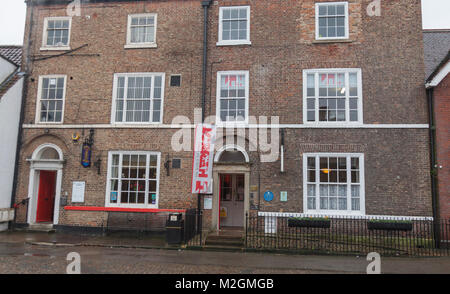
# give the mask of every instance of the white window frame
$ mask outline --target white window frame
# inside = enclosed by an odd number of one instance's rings
[[[215,44],[218,46],[223,46],[244,45],[251,45],[250,36],[250,14],[251,16],[250,6],[246,5],[248,6],[225,6],[219,7],[219,17],[218,38],[218,42]],[[226,9],[232,9],[235,8],[246,8],[247,10],[247,38],[244,40],[223,40],[222,38],[223,32],[222,27],[223,29],[223,10]]]
[[[64,122],[64,113],[66,97],[67,83],[67,75],[42,75],[44,76],[39,76],[38,89],[37,97],[36,102],[36,109],[35,124],[63,124]],[[43,79],[46,78],[50,79],[55,78],[64,78],[64,85],[62,103],[61,121],[59,122],[52,122],[44,121],[46,122],[41,122],[40,118],[41,112],[41,99],[42,95]]]
[[[220,127],[240,127],[248,125],[249,121],[249,71],[217,71],[216,98],[216,125]],[[246,79],[245,90],[245,108],[246,116],[244,121],[230,121],[222,122],[220,115],[220,102],[221,98],[220,94],[221,88],[221,75],[241,75],[244,74]]]
[[[303,213],[308,214],[313,214],[326,216],[339,215],[345,216],[350,215],[364,216],[366,212],[365,205],[365,181],[364,177],[365,173],[364,157],[364,153],[303,153]],[[320,171],[320,163],[318,159],[320,157],[347,157],[347,210],[320,210],[320,196],[318,196],[319,191],[318,187],[320,183],[319,173],[316,173],[316,177],[315,181],[316,187],[316,210],[308,209],[307,201],[308,195],[307,187],[308,183],[307,174],[307,157],[315,157],[316,171]],[[359,181],[360,189],[360,211],[355,211],[351,210],[351,165],[349,165],[351,157],[358,157],[359,159],[360,183]]]
[[[362,72],[360,68],[329,68],[325,69],[309,69],[303,70],[303,123],[306,125],[315,125],[335,127],[362,125],[363,123],[363,105]],[[326,73],[337,74],[345,74],[346,85],[349,85],[348,76],[349,73],[354,73],[357,72],[358,94],[358,121],[350,121],[350,118],[349,91],[347,90],[345,95],[346,103],[345,109],[346,113],[346,121],[319,121],[319,107],[318,102],[319,92],[319,85],[317,75]],[[307,121],[307,98],[313,98],[307,96],[307,78],[308,74],[315,74],[315,121]]]
[[[53,50],[58,51],[56,50],[62,51],[71,50],[70,43],[71,39],[71,35],[72,17],[46,17],[44,20],[44,25],[42,37],[42,47],[39,49],[42,51],[49,51]],[[51,45],[47,45],[48,27],[48,21],[52,21],[50,20],[67,20],[69,21],[68,36],[68,41],[67,45],[61,46]]]
[[[113,89],[112,106],[111,119],[111,123],[117,125],[123,124],[130,125],[159,125],[163,124],[164,110],[164,105],[165,83],[165,73],[161,72],[151,72],[146,73],[114,73]],[[153,108],[151,109],[150,114],[150,122],[136,122],[116,121],[116,109],[117,91],[118,77],[126,77],[125,82],[125,91],[127,91],[128,79],[130,77],[139,77],[141,76],[152,76],[151,102],[151,105],[153,105],[154,85],[154,76],[161,76],[162,81],[161,86],[161,99],[160,118],[160,122],[153,122]],[[126,103],[127,99],[124,99],[124,116],[126,111]]]
[[[105,200],[105,207],[111,207],[134,208],[152,208],[157,209],[159,206],[159,197],[160,189],[159,191],[160,179],[161,157],[161,152],[147,151],[108,151],[108,161],[107,180]],[[112,203],[110,201],[111,179],[111,168],[113,155],[119,155],[119,167],[118,174],[122,169],[122,155],[143,155],[145,154],[147,156],[147,160],[149,160],[149,156],[153,155],[157,155],[157,169],[156,200],[156,204],[149,204],[149,198],[148,183],[146,186],[145,198],[147,202],[143,204],[134,204]],[[149,181],[149,167],[147,164],[146,169],[146,181]],[[118,192],[118,203],[120,198],[120,194]],[[117,187],[120,187],[120,179]]]
[[[342,40],[349,39],[349,17],[348,6],[348,2],[321,2],[315,4],[315,34],[316,40]],[[322,6],[341,5],[345,5],[345,36],[341,37],[320,37],[319,34],[319,7]]]
[[[127,49],[138,48],[157,48],[157,14],[155,13],[145,13],[143,14],[132,14],[128,15],[127,32],[126,43],[127,44],[123,47]],[[154,19],[154,42],[150,42],[134,43],[131,42],[131,26],[132,18],[135,17],[148,17],[153,15]]]

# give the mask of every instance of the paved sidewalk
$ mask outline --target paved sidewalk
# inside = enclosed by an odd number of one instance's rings
[[[95,246],[114,247],[159,248],[174,248],[174,246],[170,246],[165,243],[165,234],[139,235],[134,233],[126,234],[121,234],[117,233],[106,235],[83,234],[77,233],[50,233],[40,232],[18,231],[12,232],[0,232],[0,243],[18,243],[22,242],[33,245],[51,245],[66,246],[70,245],[75,246]],[[179,246],[175,246],[177,249]]]
[[[162,235],[157,237],[140,239],[128,237],[110,237],[54,233],[4,232],[0,234],[0,273],[64,273],[67,262],[65,258],[68,253],[74,251],[79,252],[82,257],[85,273],[290,273],[294,274],[309,273],[365,273],[368,262],[365,257],[341,256],[291,255],[265,253],[257,253],[196,251],[179,249],[173,250],[143,249],[144,248],[167,248]],[[390,257],[382,257],[382,273],[393,273],[414,274],[419,273],[450,274],[450,257],[422,258]]]

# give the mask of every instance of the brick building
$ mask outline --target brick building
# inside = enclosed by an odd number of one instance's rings
[[[0,47],[0,137],[2,138],[0,142],[0,161],[2,164],[0,167],[0,231],[8,230],[8,222],[14,218],[14,212],[11,206],[11,196],[13,192],[14,172],[15,168],[17,145],[17,141],[19,129],[19,120],[22,98],[23,75],[20,66],[21,64],[22,46],[11,46],[5,45]]]
[[[197,196],[191,193],[192,150],[173,150],[172,141],[183,130],[192,131],[197,108],[202,108],[206,116],[217,115],[213,122],[221,129],[224,125],[243,126],[244,134],[236,130],[226,138],[236,138],[235,143],[217,145],[213,169],[214,190],[212,195],[202,197],[212,202],[203,201],[205,224],[213,230],[223,226],[243,227],[245,212],[270,216],[269,212],[369,218],[380,215],[413,219],[432,216],[427,103],[424,86],[424,68],[420,0],[382,1],[381,16],[366,12],[370,1],[360,0],[333,2],[322,0],[230,0],[210,1],[189,0],[157,1],[83,1],[79,15],[67,16],[69,0],[28,0],[24,67],[28,71],[16,202],[29,197],[28,208],[22,206],[17,212],[17,224],[49,223],[64,228],[69,226],[100,227],[105,225],[111,211],[153,212],[157,215],[197,206]],[[251,138],[252,125],[274,123],[278,116],[279,126],[269,126],[269,138],[279,134],[274,160],[262,160],[271,150],[261,148],[261,135],[257,145]],[[205,13],[207,17],[206,65],[203,62]]]
[[[426,85],[435,127],[433,136],[435,140],[434,149],[434,169],[436,177],[436,192],[438,201],[438,207],[441,220],[446,221],[450,220],[450,141],[450,62],[450,30],[426,30],[424,33],[425,63],[426,75]]]

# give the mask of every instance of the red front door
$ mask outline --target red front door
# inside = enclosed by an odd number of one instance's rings
[[[39,189],[38,194],[37,214],[36,218],[36,222],[53,222],[54,199],[55,195],[56,175],[56,171],[40,171]]]

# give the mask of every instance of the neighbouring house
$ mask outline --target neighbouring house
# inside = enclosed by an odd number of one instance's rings
[[[365,219],[384,216],[394,219],[432,219],[429,134],[426,92],[423,86],[424,68],[420,1],[404,0],[382,2],[381,16],[367,14],[368,0],[332,1],[324,0],[285,1],[279,0],[231,0],[207,1],[191,0],[117,1],[99,0],[82,3],[80,15],[67,15],[67,0],[28,0],[24,53],[29,59],[24,119],[15,202],[29,199],[28,205],[17,208],[16,223],[23,226],[42,224],[61,230],[79,227],[99,230],[108,225],[118,212],[151,214],[150,227],[157,228],[170,212],[180,212],[198,206],[198,195],[191,193],[193,127],[199,108],[217,126],[218,136],[214,157],[212,195],[202,195],[200,204],[203,211],[204,226],[216,231],[227,227],[244,228],[246,213],[266,217],[268,225],[278,217],[290,215],[307,216],[351,217]],[[178,141],[186,131],[187,148],[178,148]],[[255,124],[268,125],[268,130],[256,129]],[[223,129],[229,126],[235,127],[224,135]],[[204,40],[204,26],[208,31]]]
[[[425,30],[423,35],[424,37],[424,44],[426,79],[426,87],[431,104],[431,110],[434,118],[433,139],[435,140],[434,149],[434,166],[435,176],[437,180],[436,191],[438,201],[438,207],[441,220],[446,221],[450,221],[450,74],[450,29],[448,30]]]
[[[16,157],[17,141],[19,129],[19,122],[22,98],[23,76],[21,70],[22,46],[0,46],[0,139],[0,213],[0,231],[8,229],[8,221],[12,220],[13,214],[11,211],[11,198],[12,194],[14,173],[16,161]]]

